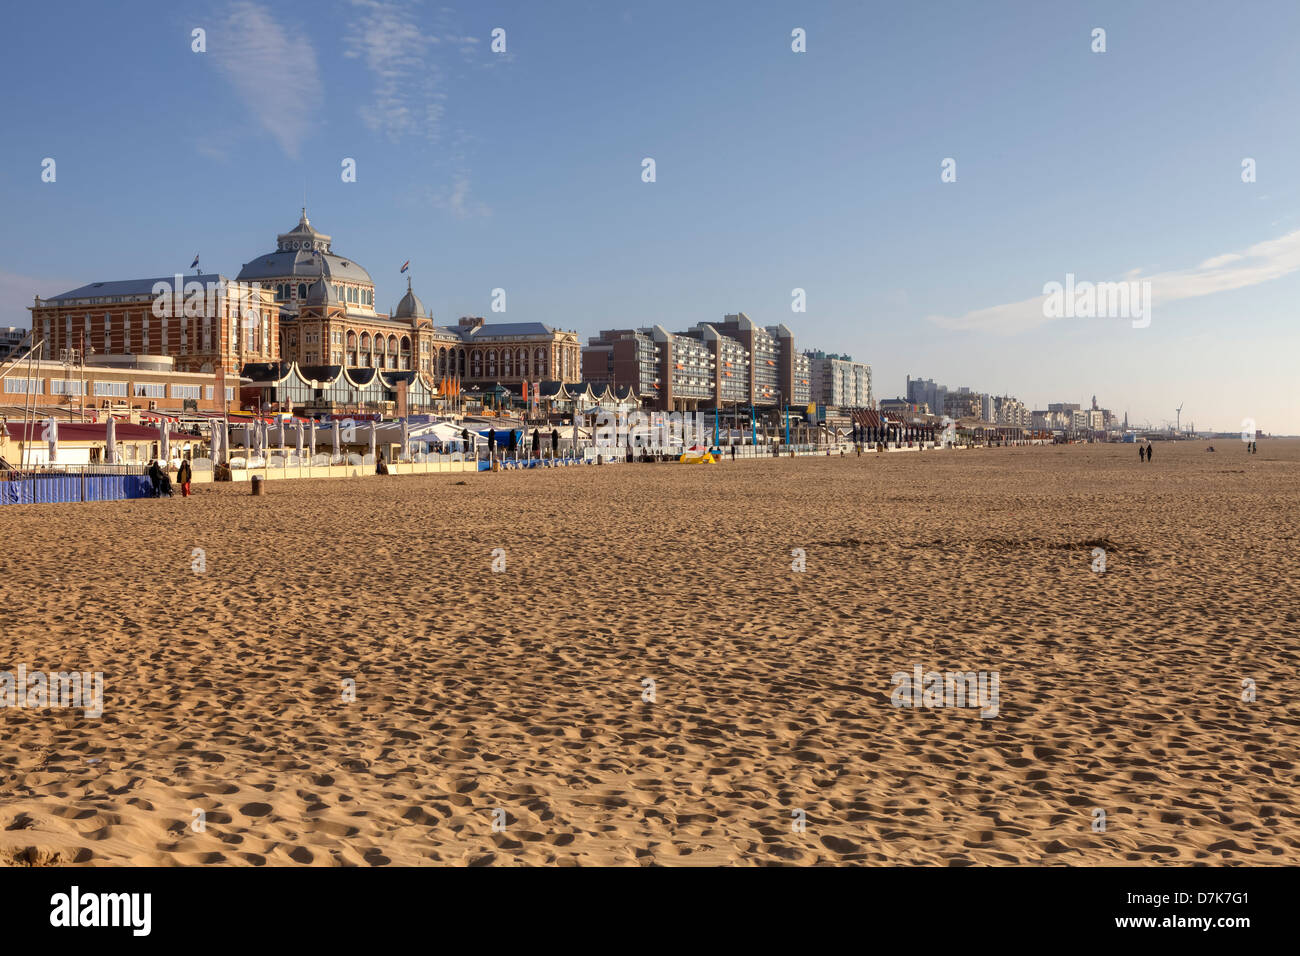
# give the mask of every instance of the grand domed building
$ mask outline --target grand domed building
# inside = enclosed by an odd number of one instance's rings
[[[482,317],[463,317],[453,326],[439,326],[408,280],[408,289],[390,313],[376,312],[374,280],[363,266],[332,251],[332,237],[313,227],[304,208],[296,227],[277,236],[276,249],[244,265],[236,278],[271,289],[279,306],[279,356],[282,363],[294,362],[303,367],[329,366],[420,372],[435,386],[444,380],[515,386],[525,380],[581,381],[580,344],[575,332],[557,330],[538,322],[488,324]]]
[[[206,391],[195,384],[168,398],[219,403],[224,393],[231,402],[236,385],[226,385],[227,376],[266,383],[273,394],[293,386],[294,407],[392,403],[391,394],[433,394],[449,383],[489,390],[501,384],[519,395],[522,383],[581,383],[581,349],[576,332],[555,329],[538,322],[487,323],[482,317],[462,317],[453,325],[440,325],[410,284],[390,313],[376,311],[375,283],[366,268],[332,250],[332,237],[313,227],[304,208],[295,227],[276,236],[276,248],[241,266],[235,287],[220,273],[95,282],[50,298],[36,298],[31,308],[33,324],[47,356],[96,354],[107,357],[167,357],[178,371],[214,376]],[[158,313],[159,291],[177,283],[188,289],[192,283],[208,291],[195,314],[182,307],[179,295],[169,315]],[[150,392],[125,397],[161,398]]]
[[[349,310],[364,315],[374,315],[374,283],[368,271],[354,262],[332,252],[332,237],[316,230],[311,224],[304,207],[298,224],[290,231],[277,236],[276,250],[258,257],[243,266],[237,277],[240,282],[257,282],[274,291],[276,301],[282,305],[282,312],[295,312],[304,300],[313,281],[321,277],[324,267],[328,266],[336,294]]]

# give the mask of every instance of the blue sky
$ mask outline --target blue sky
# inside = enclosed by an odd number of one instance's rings
[[[201,252],[204,271],[233,274],[295,223],[305,188],[311,221],[375,276],[380,308],[390,308],[405,288],[398,267],[410,258],[416,289],[441,322],[489,311],[492,288],[506,289],[509,320],[538,320],[580,332],[658,323],[674,330],[740,310],[766,325],[784,321],[804,345],[849,353],[874,365],[878,398],[900,394],[907,374],[1019,397],[1033,406],[1098,397],[1100,404],[1159,425],[1182,402],[1183,420],[1233,430],[1248,416],[1269,432],[1299,433],[1300,223],[1297,207],[1300,3],[1268,3],[474,3],[320,2],[307,8],[224,0],[215,3],[23,4],[9,11],[0,194],[8,224],[0,238],[0,325],[26,325],[32,293],[55,294],[85,282],[172,273]],[[1155,296],[1147,329],[1122,318],[1044,319],[1036,299],[1069,272],[1086,281],[1151,278]],[[491,53],[491,30],[506,29],[507,54]],[[357,183],[340,181],[344,157],[357,160]],[[791,289],[806,289],[807,312],[791,312]],[[191,52],[193,28],[207,30],[207,53]],[[807,30],[807,53],[791,52],[793,28]],[[657,182],[641,182],[642,158],[655,158]],[[940,182],[940,163],[955,158],[957,182]],[[56,159],[57,182],[40,181],[44,157]],[[1091,52],[1095,27],[1106,29],[1106,53]],[[1254,158],[1258,181],[1242,183],[1241,163]]]

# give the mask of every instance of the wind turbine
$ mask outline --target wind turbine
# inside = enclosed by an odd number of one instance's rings
[[[1176,432],[1181,433],[1180,420],[1181,412],[1184,402],[1176,410]]]

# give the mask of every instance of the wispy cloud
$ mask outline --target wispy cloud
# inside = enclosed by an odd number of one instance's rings
[[[384,134],[394,143],[409,136],[435,140],[440,130],[447,98],[443,67],[433,54],[440,50],[469,54],[478,45],[478,38],[459,35],[443,26],[446,10],[440,9],[432,15],[425,14],[420,3],[404,3],[391,0],[351,0],[359,15],[348,27],[344,38],[345,56],[361,60],[373,78],[372,101],[361,109],[361,118],[371,131]],[[420,25],[432,17],[435,23],[428,31]]]
[[[1300,271],[1300,229],[1275,238],[1254,244],[1243,251],[1226,253],[1209,258],[1191,268],[1144,275],[1137,269],[1125,273],[1124,280],[1151,282],[1151,304],[1154,308],[1166,303],[1254,286]],[[1054,320],[1044,316],[1045,294],[1035,297],[972,311],[956,317],[937,315],[927,317],[931,322],[948,329],[1011,334],[1035,328]],[[1107,277],[1080,276],[1079,280],[1107,281]],[[1062,282],[1065,276],[1049,276],[1044,281]]]
[[[430,202],[436,208],[445,209],[458,219],[467,219],[490,216],[492,211],[488,206],[472,198],[470,181],[467,175],[458,175],[453,180],[450,187],[437,190],[430,189],[427,193]]]
[[[300,29],[291,32],[278,23],[267,8],[247,0],[240,0],[230,5],[209,42],[209,50],[218,68],[235,89],[252,115],[292,159],[297,158],[314,115],[321,103],[320,80],[316,54],[310,42]]]

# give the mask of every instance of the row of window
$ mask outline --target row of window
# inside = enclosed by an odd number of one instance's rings
[[[373,308],[374,302],[373,290],[352,286],[337,284],[333,287],[335,294],[339,300],[352,304],[367,306]],[[275,287],[275,296],[277,301],[286,302],[294,298],[295,287],[294,283],[277,283]],[[305,283],[296,284],[297,300],[302,301],[307,298],[309,284]]]
[[[132,354],[130,313],[123,313],[117,331],[112,328],[112,313],[105,313],[102,334],[102,352],[109,354]],[[263,327],[259,337],[256,326],[245,322],[244,351],[270,353],[270,325]],[[51,339],[52,324],[49,318],[43,320],[43,335],[50,348],[74,346],[72,317],[65,316],[63,342],[57,343]],[[200,337],[196,318],[195,341],[201,343],[200,352],[212,352],[212,317],[203,317]],[[143,313],[140,332],[140,353],[148,354],[151,347],[150,315]],[[178,319],[179,335],[179,354],[190,352],[190,322]],[[169,338],[169,321],[161,320],[159,324],[159,347],[162,354],[171,354]],[[239,322],[231,322],[230,327],[232,351],[239,352]],[[84,319],[85,337],[82,341],[87,348],[92,348],[91,333],[91,318],[88,313]],[[121,346],[115,353],[114,344]]]
[[[4,394],[43,394],[43,379],[5,378],[4,383]],[[85,383],[79,379],[55,379],[50,380],[50,395],[63,396],[81,396],[85,394]],[[176,399],[199,399],[202,391],[207,400],[212,400],[215,386],[185,385],[172,384],[169,397]],[[92,381],[92,395],[96,397],[128,397],[128,383],[124,381]],[[161,383],[132,383],[133,397],[160,399],[166,397],[167,387]],[[234,401],[235,388],[228,385],[225,389],[226,401]]]

